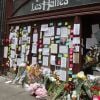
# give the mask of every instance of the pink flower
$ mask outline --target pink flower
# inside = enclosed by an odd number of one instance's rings
[[[42,87],[38,88],[35,92],[36,98],[43,98],[47,96],[47,91],[43,85]]]
[[[38,83],[33,83],[35,84],[30,84],[29,89],[28,87],[28,91],[29,91],[31,95],[35,93],[36,89],[40,87],[40,84]]]

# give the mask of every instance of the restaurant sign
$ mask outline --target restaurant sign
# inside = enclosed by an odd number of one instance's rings
[[[92,4],[96,3],[100,3],[100,0],[29,0],[28,2],[19,9],[17,11],[14,16],[19,16],[31,14],[36,13],[47,11],[49,11],[65,8],[74,7],[79,6]],[[14,6],[18,6],[18,3],[15,2]],[[20,0],[19,1],[20,3]]]
[[[31,11],[35,11],[39,10],[46,11],[44,10],[48,11],[52,9],[52,8],[64,6],[68,5],[69,1],[70,0],[40,0],[43,2],[39,2],[39,0],[36,0],[36,1],[32,3],[32,6]]]

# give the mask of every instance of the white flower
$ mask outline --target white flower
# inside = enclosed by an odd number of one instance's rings
[[[49,77],[49,79],[53,82],[55,82],[57,80],[53,77]]]

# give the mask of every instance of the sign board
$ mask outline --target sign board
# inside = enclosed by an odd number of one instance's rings
[[[36,13],[42,12],[55,10],[59,9],[72,7],[85,5],[97,3],[100,3],[100,0],[30,0],[20,8],[15,14],[15,16],[19,16],[31,14]],[[15,1],[14,6],[18,6],[19,3],[18,2],[16,3]],[[19,1],[20,3],[20,0]]]

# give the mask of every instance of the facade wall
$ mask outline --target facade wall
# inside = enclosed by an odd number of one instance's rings
[[[24,61],[25,60],[26,62],[26,58],[31,63],[37,61],[37,63],[39,63],[43,65],[43,59],[47,60],[48,59],[49,59],[49,62],[52,56],[55,60],[55,65],[51,66],[50,61],[49,63],[46,67],[54,70],[56,65],[59,63],[60,63],[60,67],[62,67],[61,64],[62,62],[63,64],[65,63],[60,61],[62,60],[63,61],[68,58],[68,62],[66,66],[62,66],[67,68],[61,68],[63,71],[67,71],[66,75],[67,73],[71,74],[73,73],[69,70],[66,69],[70,68],[74,70],[74,72],[78,72],[80,69],[82,61],[82,56],[81,49],[80,45],[82,44],[82,38],[83,32],[81,32],[82,24],[81,16],[97,14],[100,14],[100,4],[99,0],[93,1],[89,0],[85,1],[77,1],[76,5],[75,6],[75,1],[73,2],[70,0],[70,6],[64,7],[64,8],[60,6],[61,7],[60,9],[56,8],[52,8],[50,11],[42,10],[38,10],[32,11],[32,0],[29,1],[23,1],[23,4],[21,1],[21,5],[17,7],[15,12],[13,12],[13,16],[8,20],[8,25],[10,28],[8,33],[11,35],[11,33],[14,33],[16,38],[19,33],[22,33],[26,31],[27,36],[26,34],[24,38],[22,35],[20,36],[22,40],[26,37],[29,37],[30,39],[29,47],[27,47],[28,53],[29,54],[24,56],[27,56],[23,60],[24,54],[20,52],[23,52],[23,49],[19,49],[22,48],[26,49],[25,48],[21,46],[19,42],[17,42],[18,48],[15,47],[13,51],[12,49],[10,52],[10,56],[12,56],[11,52],[17,51],[18,56],[17,57],[16,52],[14,53],[16,57],[15,61],[14,66],[18,66],[15,63],[22,60]],[[41,49],[48,48],[51,50],[50,46],[48,45],[57,44],[56,41],[55,37],[58,35],[56,35],[58,24],[61,22],[62,25],[59,27],[64,27],[68,28],[70,24],[70,20],[71,21],[70,34],[66,36],[66,38],[65,40],[68,38],[70,41],[71,39],[70,45],[67,45],[71,48],[68,48],[68,53],[65,53],[65,55],[62,53],[61,52],[59,53],[59,46],[58,46],[58,50],[56,54],[52,54],[50,50],[49,55],[50,56],[49,58],[47,54],[45,58],[44,59],[43,51],[41,55],[39,52],[41,51]],[[48,38],[52,41],[53,38],[53,42],[50,42],[51,43],[46,45],[44,44],[43,43],[45,35],[44,37],[44,34],[41,40],[40,36],[41,30],[42,25],[45,25],[46,24],[49,28],[47,26],[48,30],[50,28],[49,24],[51,23],[55,24],[53,26],[55,30],[54,29],[54,34],[51,40],[51,36],[48,36]],[[36,32],[37,33],[39,37],[38,38],[36,43],[34,44],[33,36]],[[75,26],[79,25],[76,29],[79,33],[74,33],[73,31],[75,28]],[[76,51],[75,52],[72,45],[73,43],[73,41],[77,43],[73,45],[76,47]],[[60,36],[58,45],[61,45],[60,43],[61,41],[61,36]],[[20,41],[20,38],[18,38],[17,41]],[[36,50],[36,51],[33,50],[32,52],[33,47]],[[72,50],[71,53],[70,55],[70,50]],[[41,45],[42,45],[42,47],[38,47]],[[41,57],[41,59],[39,58],[38,60],[38,57]],[[61,58],[59,62],[59,60],[58,58]],[[59,66],[55,68],[58,68],[59,70]],[[29,33],[28,30],[31,30]],[[37,50],[38,48],[40,51],[38,51]],[[66,27],[66,23],[68,24]],[[77,39],[79,40],[75,40],[75,38]],[[67,43],[69,41],[65,41]],[[13,46],[9,48],[13,48]],[[72,19],[72,20],[69,19],[73,18]],[[64,38],[62,39],[63,41],[64,39]],[[41,43],[39,42],[40,40],[41,42]],[[34,52],[36,52],[38,53],[34,53]],[[45,59],[46,57],[47,57],[47,59]],[[37,49],[36,49],[36,48],[37,45]],[[20,58],[21,60],[18,59]],[[14,44],[13,42],[12,44]],[[28,49],[29,48],[31,49]],[[60,54],[61,53],[61,56]],[[17,58],[17,61],[16,60]],[[67,60],[66,61],[67,63]]]

